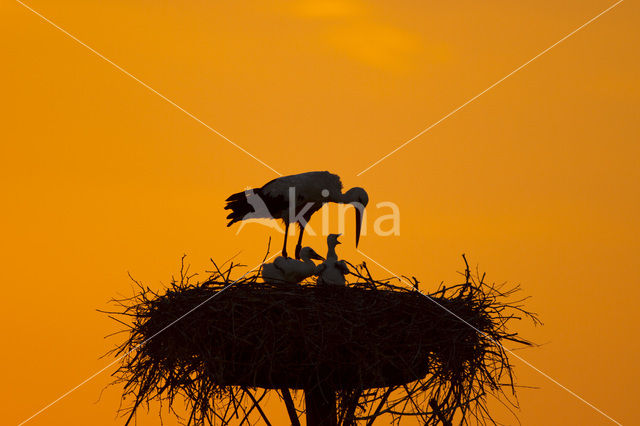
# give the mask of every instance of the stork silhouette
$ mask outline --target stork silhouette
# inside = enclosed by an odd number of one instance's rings
[[[225,209],[232,210],[226,218],[230,219],[227,226],[231,226],[233,223],[254,218],[270,218],[283,220],[285,227],[285,233],[282,256],[288,257],[286,249],[289,225],[294,222],[298,224],[300,232],[294,256],[298,259],[305,227],[313,214],[321,208],[323,204],[331,202],[345,204],[352,204],[355,208],[356,222],[356,248],[359,241],[364,209],[369,201],[367,192],[363,188],[355,187],[343,193],[340,177],[327,171],[315,171],[280,177],[273,180],[258,188],[236,193],[227,198]],[[257,202],[251,197],[259,197],[263,204]],[[261,208],[255,209],[254,205],[266,206],[266,210]]]

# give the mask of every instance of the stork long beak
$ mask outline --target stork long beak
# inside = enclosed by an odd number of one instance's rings
[[[363,218],[363,214],[359,207],[360,206],[354,206],[355,208],[355,215],[356,221],[355,225],[356,237],[355,243],[356,247],[357,248],[359,241],[361,231],[361,227]]]

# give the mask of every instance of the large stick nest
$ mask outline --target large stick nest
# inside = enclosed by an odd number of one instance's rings
[[[186,401],[189,412],[188,423],[201,424],[227,423],[236,416],[259,412],[263,421],[269,422],[252,388],[279,389],[291,409],[288,389],[308,389],[317,385],[338,392],[339,423],[347,425],[390,414],[397,423],[404,416],[418,416],[426,424],[459,422],[465,425],[471,418],[483,423],[492,420],[485,405],[488,393],[505,396],[512,406],[518,403],[503,391],[515,396],[512,368],[503,345],[507,343],[530,344],[506,328],[512,320],[527,317],[538,323],[537,318],[522,308],[521,300],[511,300],[518,289],[486,284],[483,277],[472,276],[467,264],[463,283],[449,286],[442,285],[434,292],[422,293],[415,278],[373,279],[366,265],[350,266],[352,282],[346,287],[320,286],[311,281],[291,286],[259,282],[259,270],[232,279],[237,264],[219,268],[215,263],[210,278],[198,283],[183,265],[179,279],[173,279],[169,287],[158,292],[139,283],[134,298],[116,300],[121,310],[109,313],[127,317],[128,338],[113,351],[124,360],[114,375],[117,383],[124,384],[123,399],[134,399],[125,409],[131,419],[141,404],[154,400],[167,401],[171,407],[177,396]]]

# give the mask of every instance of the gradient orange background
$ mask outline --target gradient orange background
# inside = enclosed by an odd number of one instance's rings
[[[517,353],[620,422],[638,424],[638,340],[640,175],[638,50],[640,6],[628,0],[362,176],[355,174],[611,5],[612,1],[370,2],[348,0],[227,4],[209,1],[29,1],[29,5],[284,174],[327,169],[341,175],[345,186],[365,186],[371,197],[369,213],[375,219],[377,201],[393,201],[401,207],[401,236],[362,238],[360,249],[395,272],[419,276],[425,288],[457,278],[463,252],[495,281],[519,282],[545,324],[541,329],[522,323],[517,330],[544,346]],[[181,254],[188,253],[194,271],[204,271],[210,256],[221,261],[242,250],[239,259],[251,265],[260,261],[269,234],[278,245],[282,236],[260,225],[247,225],[237,237],[226,225],[223,201],[227,195],[275,178],[275,174],[48,24],[15,1],[0,3],[2,111],[2,295],[0,309],[4,345],[0,354],[2,423],[19,423],[111,361],[97,358],[119,341],[102,337],[120,328],[95,308],[106,308],[110,297],[132,294],[127,272],[156,289],[177,272]],[[518,383],[539,388],[519,390],[522,424],[611,424],[603,416],[515,359]],[[120,388],[108,388],[96,404],[111,368],[32,420],[31,424],[123,424],[115,416]],[[348,228],[340,253],[354,263],[362,259],[353,249],[352,228]],[[496,404],[498,419],[514,425],[515,419]],[[284,407],[269,404],[273,417],[285,421]],[[160,424],[154,407],[141,424]],[[304,240],[324,251],[321,236]]]

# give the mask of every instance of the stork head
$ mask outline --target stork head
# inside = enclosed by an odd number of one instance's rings
[[[369,199],[367,192],[363,188],[359,187],[355,187],[348,190],[343,196],[343,202],[353,205],[355,209],[356,219],[356,248],[358,245],[360,235],[363,218],[364,210],[368,203]]]
[[[338,241],[338,237],[342,235],[343,234],[329,234],[327,238],[327,243],[328,247],[334,247],[342,243]]]
[[[326,260],[321,256],[310,247],[303,247],[300,251],[300,259],[304,261],[312,259],[321,260]]]

